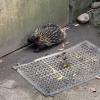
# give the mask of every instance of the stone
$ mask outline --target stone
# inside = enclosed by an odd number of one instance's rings
[[[77,20],[81,23],[85,24],[85,23],[89,22],[90,18],[89,14],[85,13],[81,14],[80,16],[78,16]]]
[[[92,92],[96,92],[96,88],[92,87],[90,89]]]
[[[92,2],[92,0],[82,0],[84,1],[80,0],[69,0],[69,17],[70,15],[69,20],[71,24],[76,22],[76,20],[78,16],[86,11],[87,11],[87,9],[91,6]]]
[[[100,7],[100,2],[94,2],[93,4],[92,2],[91,8],[95,9]]]

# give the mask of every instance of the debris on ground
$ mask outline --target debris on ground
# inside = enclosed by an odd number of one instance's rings
[[[89,22],[90,18],[89,14],[85,13],[81,14],[80,17],[79,15],[77,19],[80,23],[84,24],[88,22]]]
[[[67,45],[71,42],[65,42],[65,45]]]
[[[96,92],[96,88],[92,87],[90,87],[90,89],[92,92]]]
[[[100,76],[95,76],[97,77],[95,78],[100,80]]]
[[[72,66],[69,64],[64,64],[64,68],[68,68]]]
[[[0,63],[3,63],[3,61],[4,60],[0,59]]]
[[[15,64],[18,66],[21,64],[19,63]]]
[[[78,24],[73,25],[76,26],[76,27],[80,25]]]

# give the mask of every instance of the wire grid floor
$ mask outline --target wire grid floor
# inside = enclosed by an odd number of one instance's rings
[[[85,40],[85,41],[82,42],[70,48],[58,53],[52,54],[48,56],[37,59],[32,62],[25,64],[24,64],[17,66],[12,67],[18,70],[16,71],[19,73],[38,90],[42,93],[47,96],[52,96],[66,89],[68,89],[80,84],[94,78],[95,76],[96,75],[100,73],[100,52],[97,47],[93,44]]]

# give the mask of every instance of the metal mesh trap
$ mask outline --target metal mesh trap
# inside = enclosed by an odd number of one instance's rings
[[[66,89],[68,89],[72,87],[77,85],[94,78],[95,76],[95,75],[99,74],[100,70],[99,57],[100,53],[97,47],[89,42],[87,41],[83,41],[85,42],[82,42],[77,45],[62,52],[57,53],[44,57],[38,59],[32,62],[27,64],[23,64],[18,66],[13,67],[18,69],[16,70],[26,79],[31,83],[34,87],[45,95],[53,96],[55,94]]]

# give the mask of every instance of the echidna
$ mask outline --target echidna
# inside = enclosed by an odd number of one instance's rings
[[[49,25],[42,26],[42,27],[35,30],[35,31],[29,39],[28,37],[28,43],[35,45],[34,46],[34,51],[38,51],[37,52],[45,48],[55,45],[60,43],[65,39],[66,35],[64,28],[62,31],[61,29],[58,25],[52,24],[47,24]]]

